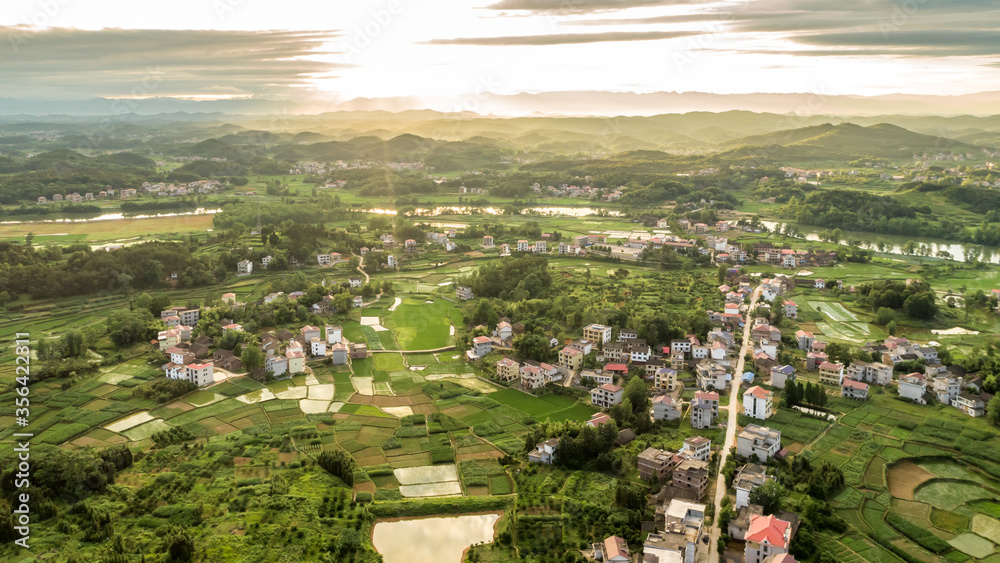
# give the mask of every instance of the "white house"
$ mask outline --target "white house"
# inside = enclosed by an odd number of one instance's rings
[[[609,408],[620,403],[623,398],[623,388],[612,384],[606,384],[591,390],[591,399],[593,405],[605,408]]]
[[[733,479],[733,487],[736,491],[736,501],[734,505],[734,509],[738,510],[743,507],[748,506],[750,494],[754,489],[764,484],[766,481],[775,479],[774,477],[767,475],[765,466],[754,463],[750,463],[741,467]]]
[[[238,275],[248,275],[252,274],[253,267],[253,263],[248,260],[243,260],[238,263],[237,268]]]
[[[737,436],[737,454],[744,458],[755,459],[764,462],[773,457],[781,448],[781,432],[766,427],[750,424]]]
[[[749,522],[749,526],[745,539],[745,563],[762,563],[772,557],[788,553],[792,536],[791,524],[772,515],[764,516],[752,515]]]
[[[311,339],[311,355],[317,357],[321,356],[325,357],[326,351],[327,342],[319,337],[315,337]]]
[[[209,363],[200,364],[196,363],[192,363],[186,366],[186,375],[187,380],[195,384],[199,387],[213,382],[213,365]]]
[[[696,436],[685,439],[684,444],[679,453],[684,456],[690,459],[694,459],[708,462],[711,456],[711,440],[700,436]]]
[[[535,449],[528,454],[528,461],[535,463],[552,464],[554,460],[554,456],[558,448],[559,440],[558,438],[553,438],[537,444]]]
[[[654,420],[665,420],[669,421],[681,418],[681,410],[679,405],[668,395],[661,395],[653,398],[652,403],[652,416]]]
[[[924,396],[926,393],[926,376],[920,373],[915,372],[899,378],[899,393],[900,397],[906,398],[910,399],[919,404],[926,404],[926,400]]]
[[[472,344],[472,349],[470,350],[475,357],[482,357],[490,353],[492,349],[492,342],[490,338],[484,336],[474,337]]]
[[[768,419],[773,413],[773,395],[771,391],[768,391],[758,386],[754,386],[743,393],[744,414],[749,417],[764,420]]]
[[[327,325],[325,328],[326,336],[328,344],[334,344],[342,341],[343,334],[342,331],[342,327],[339,325]]]

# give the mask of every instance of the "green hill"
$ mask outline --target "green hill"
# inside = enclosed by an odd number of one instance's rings
[[[726,149],[718,156],[738,158],[758,158],[775,161],[814,160],[852,160],[865,157],[896,159],[909,159],[913,154],[932,153],[962,153],[977,150],[975,146],[953,139],[916,133],[894,125],[882,123],[865,127],[849,123],[839,125],[825,124],[748,137],[725,143],[721,148]]]

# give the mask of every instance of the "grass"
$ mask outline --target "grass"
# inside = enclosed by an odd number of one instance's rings
[[[488,398],[525,413],[538,420],[587,420],[597,410],[592,407],[580,403],[569,397],[551,394],[538,397],[513,389],[504,389],[490,394]]]
[[[981,559],[986,557],[994,552],[994,545],[989,541],[973,533],[965,533],[950,540],[948,543],[956,549],[974,557]]]
[[[934,507],[946,510],[952,510],[972,500],[995,498],[995,495],[978,484],[970,482],[939,480],[932,480],[918,488],[915,493],[915,499],[922,502],[926,502]]]
[[[391,315],[386,321],[386,326],[391,329],[401,349],[406,350],[429,350],[444,347],[454,343],[454,339],[450,334],[451,323],[449,319],[448,310],[453,307],[452,303],[443,299],[435,298],[433,303],[428,304],[421,300],[410,298],[405,298],[402,303]]]

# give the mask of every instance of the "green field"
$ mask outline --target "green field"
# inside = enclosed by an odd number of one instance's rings
[[[452,303],[437,296],[426,299],[406,298],[394,312],[385,314],[390,315],[386,322],[385,327],[390,328],[401,350],[431,350],[448,346],[454,343],[454,338],[450,336],[451,326],[448,310],[452,308]],[[427,300],[433,300],[433,303],[426,303]]]

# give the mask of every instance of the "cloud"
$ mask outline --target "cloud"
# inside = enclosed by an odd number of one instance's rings
[[[703,0],[502,0],[486,7],[495,10],[522,10],[547,13],[579,13],[622,10],[639,7],[680,5],[698,3]]]
[[[60,28],[36,30],[19,27],[0,27],[0,95],[19,98],[38,97],[49,99],[92,97],[161,96],[210,93],[215,86],[222,86],[227,94],[236,91],[262,95],[285,94],[291,88],[305,84],[311,76],[336,70],[336,65],[315,60],[323,42],[337,37],[337,32],[152,30],[107,29],[95,31]]]
[[[536,46],[633,41],[647,41],[680,38],[698,34],[694,31],[679,31],[673,32],[651,31],[649,32],[618,32],[561,34],[493,37],[438,39],[425,42],[430,45],[467,45],[490,46]]]

